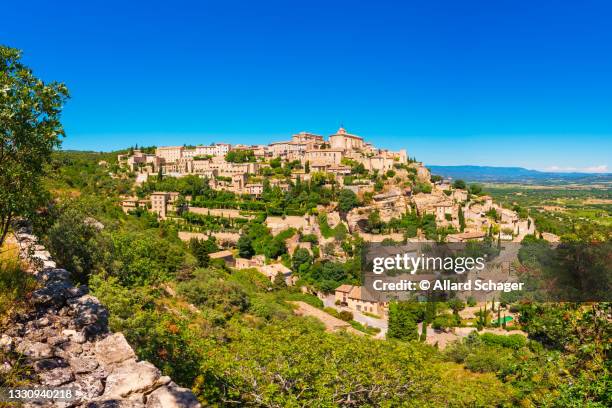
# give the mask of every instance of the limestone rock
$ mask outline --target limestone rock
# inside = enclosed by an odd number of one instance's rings
[[[149,362],[136,362],[136,355],[121,333],[108,335],[108,312],[95,297],[89,295],[87,285],[73,286],[69,271],[57,267],[44,247],[25,225],[14,227],[20,246],[20,258],[28,262],[27,272],[35,275],[41,285],[32,295],[32,302],[36,308],[33,312],[17,316],[9,327],[0,336],[0,354],[15,351],[22,354],[32,365],[38,381],[35,385],[50,387],[70,387],[76,391],[79,400],[42,403],[25,403],[24,407],[44,407],[67,408],[85,407],[92,408],[201,407],[189,389],[180,388]],[[0,375],[12,371],[12,361],[0,361]]]
[[[137,401],[126,400],[118,398],[114,398],[110,399],[103,399],[95,401],[91,401],[84,405],[84,408],[143,408],[145,407],[144,403]]]
[[[52,306],[61,307],[65,303],[66,297],[66,290],[72,286],[68,281],[55,281],[49,283],[44,287],[33,292],[32,297],[32,301],[37,307]]]
[[[192,392],[188,389],[179,387],[174,382],[155,390],[148,396],[147,401],[146,408],[200,408],[201,406]]]
[[[43,268],[56,268],[57,266],[56,262],[51,260],[44,260],[43,263]]]
[[[59,367],[48,371],[44,371],[39,374],[43,385],[51,387],[58,387],[74,380],[74,375],[70,369],[68,368]]]
[[[76,316],[74,320],[76,327],[80,329],[89,326],[96,327],[98,330],[90,334],[96,334],[102,331],[102,328],[106,328],[108,321],[108,312],[100,303],[98,299],[90,295],[85,295],[80,297],[69,299],[68,304]]]
[[[49,358],[53,356],[53,351],[51,347],[47,344],[38,342],[31,342],[27,340],[23,340],[16,348],[16,351],[24,355],[34,361]]]
[[[99,365],[98,361],[94,357],[90,356],[82,356],[78,357],[75,357],[69,360],[69,363],[72,369],[76,374],[89,373],[95,370]]]
[[[122,333],[115,333],[96,343],[95,348],[96,357],[101,363],[107,366],[124,362],[124,361],[136,358],[135,353],[127,342]]]
[[[78,287],[71,287],[66,290],[66,297],[68,298],[72,298],[81,297],[88,294],[89,290],[87,286],[86,285],[82,285]]]
[[[11,364],[7,362],[2,362],[4,363],[0,364],[0,374],[9,374],[12,369],[12,368]]]
[[[42,271],[39,275],[39,279],[44,283],[50,282],[65,281],[70,281],[70,274],[67,270],[63,269],[53,268],[54,269],[49,269]]]
[[[63,335],[68,337],[73,341],[76,343],[82,344],[86,342],[86,340],[85,335],[81,332],[77,332],[76,330],[68,329],[67,329],[62,331]]]
[[[69,342],[69,340],[67,337],[63,336],[59,335],[61,336],[54,336],[50,337],[47,339],[47,343],[52,346],[55,347],[59,346],[67,342]]]
[[[78,397],[81,401],[90,401],[97,397],[101,396],[104,390],[104,386],[101,380],[90,376],[85,376],[81,377],[78,377],[76,381],[70,384],[70,387],[74,388],[75,391]]]
[[[126,397],[132,394],[137,393],[148,392],[155,388],[161,375],[159,370],[149,362],[143,361],[137,363],[132,361],[127,361],[113,370],[107,378],[104,396],[113,397]]]
[[[3,333],[0,337],[0,352],[8,352],[12,351],[13,345],[13,341],[11,337]]]
[[[33,365],[35,372],[39,373],[43,371],[54,370],[52,369],[67,367],[68,365],[66,361],[61,358],[55,357],[51,357],[53,358],[44,359],[36,361]]]

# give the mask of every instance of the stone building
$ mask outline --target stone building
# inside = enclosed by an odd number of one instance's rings
[[[359,150],[364,148],[364,141],[361,137],[347,133],[345,129],[342,126],[337,132],[337,133],[329,136],[329,141],[332,149],[339,149],[344,151],[349,150]]]
[[[388,303],[383,301],[380,297],[371,293],[365,287],[348,285],[345,284],[338,287],[335,291],[335,300],[340,306],[344,306],[354,311],[361,312],[370,313],[381,316],[385,315],[387,313]]]
[[[150,197],[151,207],[151,211],[157,214],[159,218],[164,219],[167,217],[168,210],[169,211],[175,210],[173,205],[179,197],[179,192],[153,192]]]
[[[171,163],[176,162],[183,157],[183,152],[185,148],[182,146],[167,146],[163,147],[158,147],[156,150],[156,156],[164,159],[166,163]]]

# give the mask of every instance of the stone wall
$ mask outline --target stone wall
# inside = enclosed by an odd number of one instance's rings
[[[40,283],[40,287],[32,295],[33,312],[20,317],[7,332],[0,334],[0,348],[22,354],[37,374],[36,386],[70,388],[76,391],[78,399],[72,402],[30,403],[24,406],[108,408],[138,407],[147,408],[193,408],[201,406],[190,390],[178,386],[149,362],[139,360],[121,333],[110,333],[108,327],[108,312],[95,297],[89,295],[87,286],[73,286],[68,271],[57,268],[49,253],[27,229],[22,227],[17,230],[15,235],[20,246],[20,255],[30,266],[28,272],[32,273]]]

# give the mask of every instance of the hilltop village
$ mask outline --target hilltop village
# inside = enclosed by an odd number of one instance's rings
[[[210,259],[221,259],[234,268],[256,268],[272,281],[281,276],[289,286],[299,280],[287,259],[263,254],[251,254],[240,249],[241,225],[265,212],[264,224],[271,236],[282,239],[287,254],[294,257],[298,249],[309,256],[343,262],[351,256],[351,240],[359,239],[365,242],[411,242],[430,241],[463,242],[493,237],[497,240],[520,242],[525,235],[535,232],[532,219],[497,204],[476,185],[467,186],[462,180],[446,180],[434,175],[421,163],[408,157],[406,150],[392,151],[378,148],[341,128],[327,138],[307,132],[296,133],[289,141],[274,142],[268,145],[234,145],[218,143],[207,146],[172,146],[156,147],[154,151],[134,149],[117,157],[122,170],[135,174],[137,195],[123,197],[122,207],[125,212],[142,211],[154,213],[158,219],[176,223],[182,240],[213,238],[224,249],[210,254]],[[337,288],[336,298],[350,309],[385,315],[384,304],[362,296],[359,286],[343,285]],[[189,178],[200,178],[211,191],[216,192],[215,201],[177,191],[150,190],[164,185],[163,180]],[[302,209],[286,209],[276,213],[266,206],[278,198],[302,191],[295,199]],[[314,207],[304,209],[303,202],[309,199],[302,189],[305,185],[317,187]],[[217,221],[211,228],[210,219]],[[338,199],[320,199],[327,196]]]

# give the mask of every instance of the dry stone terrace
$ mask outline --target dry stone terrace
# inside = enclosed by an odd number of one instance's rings
[[[40,403],[35,402],[25,403],[24,407],[151,408],[195,408],[201,406],[190,390],[180,387],[148,361],[139,361],[134,351],[121,333],[111,333],[108,328],[108,312],[95,297],[89,295],[87,286],[73,286],[69,272],[56,267],[48,252],[26,228],[18,228],[15,234],[20,247],[20,257],[30,265],[29,271],[40,281],[40,287],[32,295],[33,311],[27,315],[19,316],[10,329],[0,335],[0,346],[5,351],[13,351],[22,355],[33,368],[38,379],[34,386],[72,388],[77,394],[77,400]]]

